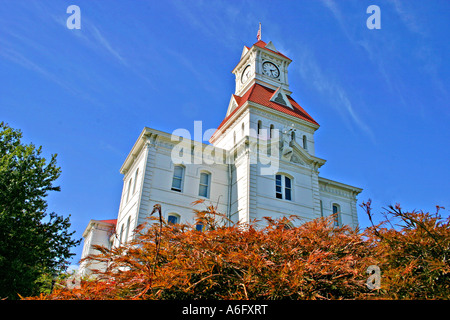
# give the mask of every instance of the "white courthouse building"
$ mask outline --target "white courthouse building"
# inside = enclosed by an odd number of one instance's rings
[[[262,220],[266,216],[277,218],[294,214],[300,217],[299,223],[320,217],[335,214],[336,225],[345,224],[355,228],[358,224],[356,197],[363,189],[319,176],[319,169],[327,161],[315,155],[315,132],[320,126],[291,96],[288,79],[288,66],[293,61],[276,49],[272,42],[266,43],[260,40],[250,47],[244,46],[239,62],[232,71],[236,81],[235,92],[231,96],[225,117],[209,140],[210,145],[192,140],[180,130],[168,133],[145,127],[134,144],[120,169],[124,183],[117,220],[91,220],[83,234],[84,239],[83,258],[94,252],[92,245],[117,246],[133,238],[133,230],[149,216],[155,204],[161,204],[163,218],[168,222],[194,224],[193,201],[203,199],[218,206],[218,211],[227,215],[232,221],[249,222],[255,219]],[[83,275],[89,271],[82,263],[80,270]]]

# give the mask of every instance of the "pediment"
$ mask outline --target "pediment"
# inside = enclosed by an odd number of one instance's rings
[[[291,156],[290,162],[298,164],[305,166],[307,164],[304,161],[301,156],[300,156],[295,153]]]
[[[229,116],[238,106],[239,105],[235,95],[233,94],[232,94],[230,99],[229,104],[227,111],[226,116]]]
[[[278,52],[278,51],[273,44],[272,41],[269,41],[265,47],[266,48],[276,52]]]
[[[246,46],[245,45],[241,54],[241,60],[249,50],[250,49]]]
[[[284,145],[281,149],[281,159],[292,163],[313,168],[313,169],[317,169],[325,164],[326,160],[310,155],[307,151],[302,148],[299,144],[294,141],[290,141],[289,145]]]
[[[274,102],[287,107],[293,110],[294,110],[286,94],[282,88],[281,85],[273,94],[270,99],[270,101]]]

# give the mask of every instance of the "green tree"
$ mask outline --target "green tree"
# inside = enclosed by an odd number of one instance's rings
[[[41,280],[46,276],[58,273],[66,269],[69,262],[69,258],[73,255],[70,251],[71,247],[78,245],[81,241],[72,239],[73,232],[69,231],[70,224],[69,217],[65,218],[53,212],[48,213],[46,197],[50,191],[60,191],[60,187],[54,185],[55,180],[60,176],[61,170],[56,164],[56,154],[48,161],[41,156],[42,147],[37,147],[31,143],[27,145],[21,141],[22,135],[21,131],[10,127],[2,121],[0,127],[0,298],[18,299],[18,295],[27,296],[38,293],[42,285]]]

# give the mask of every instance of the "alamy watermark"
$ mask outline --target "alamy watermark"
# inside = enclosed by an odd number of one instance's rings
[[[66,288],[70,290],[76,289],[80,289],[81,287],[81,277],[79,273],[74,273],[73,275],[69,276],[66,280]]]
[[[366,286],[371,290],[376,289],[380,289],[381,287],[381,272],[380,268],[376,265],[372,265],[367,268],[366,273],[370,275],[366,282]]]
[[[367,17],[366,24],[367,28],[371,30],[376,29],[381,29],[381,11],[379,6],[375,5],[371,5],[367,8],[366,13],[371,14],[368,18]]]
[[[245,135],[239,130],[229,133],[221,138],[226,140],[221,143],[221,148],[211,145],[206,145],[201,142],[206,140],[208,136],[212,135],[217,129],[209,129],[203,132],[201,121],[194,121],[194,132],[193,136],[189,130],[181,128],[173,131],[171,137],[171,141],[176,143],[171,152],[171,159],[174,164],[204,164],[208,165],[219,164],[234,164],[240,159],[243,154],[247,156],[251,164],[258,164],[259,172],[260,175],[272,175],[279,171],[280,163],[280,159],[290,161],[293,154],[293,145],[295,129],[287,127],[282,130],[274,129],[269,130],[261,128],[257,130],[249,128]]]
[[[66,25],[68,29],[81,29],[81,10],[79,6],[75,5],[71,5],[67,8],[66,12],[71,15],[67,18]]]

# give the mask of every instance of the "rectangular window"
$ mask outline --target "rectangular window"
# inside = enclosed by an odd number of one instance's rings
[[[182,190],[182,186],[184,171],[184,167],[180,166],[175,166],[174,171],[173,179],[172,182],[172,186],[171,190],[181,192]]]
[[[282,190],[282,182],[281,175],[276,175],[276,198],[281,199],[283,199]]]
[[[139,168],[138,168],[135,173],[135,175],[133,187],[133,193],[131,194],[134,194],[136,189],[136,185],[139,172]]]
[[[339,212],[340,214],[339,206],[334,204],[333,206],[334,222],[334,226],[337,227],[339,226]]]
[[[291,179],[287,177],[285,177],[285,199],[287,200],[291,200]]]
[[[127,194],[126,198],[126,202],[128,202],[129,201],[130,191],[132,184],[132,180],[133,180],[131,177],[128,183]]]
[[[292,182],[290,178],[286,176],[284,176],[277,174],[276,177],[276,186],[275,184],[276,190],[275,188],[276,194],[276,198],[280,199],[291,200],[292,200]]]
[[[178,217],[174,215],[169,215],[168,218],[168,223],[171,224],[177,224],[178,222]]]
[[[199,192],[199,196],[209,198],[209,192],[210,178],[210,174],[206,173],[201,173],[200,176]]]
[[[320,201],[320,209],[321,217],[323,217],[323,203],[321,199]]]

